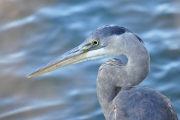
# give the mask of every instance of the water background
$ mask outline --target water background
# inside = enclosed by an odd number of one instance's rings
[[[180,0],[160,0],[158,1],[136,0],[63,0],[2,0],[0,2],[0,119],[3,120],[105,120],[96,95],[96,79],[99,66],[110,58],[106,58],[93,61],[89,61],[65,67],[41,76],[29,79],[24,77],[40,66],[57,57],[63,53],[81,44],[92,31],[97,28],[107,24],[114,24],[125,27],[138,34],[144,42],[150,54],[151,60],[151,71],[149,75],[139,86],[145,86],[153,88],[159,91],[170,99],[180,119],[180,30]]]

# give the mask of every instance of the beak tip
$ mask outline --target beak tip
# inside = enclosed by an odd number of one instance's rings
[[[25,77],[30,78],[32,77],[29,75]]]
[[[25,77],[27,78],[32,78],[33,76],[33,74],[30,74]]]

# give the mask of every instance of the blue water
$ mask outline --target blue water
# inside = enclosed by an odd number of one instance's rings
[[[49,0],[25,0],[0,0],[0,7],[0,81],[0,119],[3,120],[105,120],[96,95],[96,79],[99,66],[109,58],[102,59],[93,61],[89,61],[65,67],[41,76],[29,79],[24,77],[40,66],[82,43],[87,36],[95,29],[106,24],[114,24],[128,28],[138,34],[143,40],[150,54],[151,60],[151,71],[149,75],[140,85],[151,87],[159,91],[170,99],[180,119],[180,30],[180,2],[177,0],[172,1],[166,0],[155,1],[125,0],[116,0],[112,1],[98,0]]]

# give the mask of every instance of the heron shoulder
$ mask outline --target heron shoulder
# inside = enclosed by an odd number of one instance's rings
[[[178,120],[177,116],[170,102],[170,100],[159,92],[151,88],[142,88],[140,87],[138,88],[135,87],[128,90],[121,90],[119,93],[112,102],[109,107],[109,113],[110,120],[113,120],[115,117],[120,119],[120,118],[124,120],[128,119],[139,120],[163,120]]]

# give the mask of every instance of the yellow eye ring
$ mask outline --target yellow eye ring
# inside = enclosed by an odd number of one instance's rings
[[[97,40],[93,40],[91,41],[92,45],[96,46],[99,45],[99,41]]]

